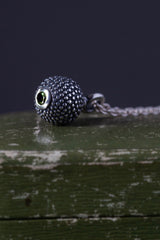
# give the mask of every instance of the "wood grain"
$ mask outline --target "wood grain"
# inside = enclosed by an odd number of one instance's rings
[[[34,113],[19,113],[0,116],[0,239],[41,239],[94,239],[160,239],[160,173],[160,116],[152,116],[140,118],[107,118],[101,115],[93,114],[82,114],[78,120],[72,125],[64,127],[53,126],[42,121]]]
[[[153,239],[158,240],[160,239],[160,218],[128,218],[120,219],[122,218],[102,219],[97,219],[64,219],[50,220],[14,221],[6,221],[0,222],[0,226],[1,240],[23,240],[21,239],[28,240],[66,240],[91,240],[89,239],[96,240],[121,240],[149,240]]]
[[[14,218],[19,219],[28,217],[29,218],[70,216],[68,217],[76,216],[78,217],[82,215],[89,216],[105,216],[109,217],[114,216],[143,216],[154,215],[156,216],[160,214],[160,210],[159,206],[160,202],[160,167],[159,163],[144,164],[132,162],[134,163],[130,163],[107,165],[100,164],[96,165],[79,164],[69,165],[60,165],[46,169],[31,169],[27,167],[9,166],[3,167],[0,177],[0,218]]]

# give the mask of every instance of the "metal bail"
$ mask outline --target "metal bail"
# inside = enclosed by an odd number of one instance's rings
[[[94,104],[97,103],[101,105],[103,105],[105,101],[105,98],[103,94],[99,93],[93,93],[95,94],[91,94],[87,96],[87,100],[86,105],[84,109],[85,112],[92,112],[96,109],[94,109]]]

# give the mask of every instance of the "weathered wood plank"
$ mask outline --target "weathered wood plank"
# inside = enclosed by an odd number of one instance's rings
[[[160,116],[149,117],[140,119],[132,118],[118,118],[114,119],[102,117],[101,115],[87,114],[82,114],[80,118],[71,126],[61,127],[57,127],[40,120],[35,114],[29,113],[21,113],[17,114],[9,114],[0,117],[0,166],[8,164],[15,164],[19,166],[30,165],[35,166],[53,164],[68,164],[94,162],[103,162],[111,163],[119,161],[123,162],[126,161],[146,161],[150,162],[154,160],[160,161],[160,147],[159,143],[160,129]]]
[[[139,163],[126,163],[122,164],[98,165],[91,164],[91,165],[84,164],[62,165],[42,169],[24,167],[10,166],[5,166],[1,169],[0,180],[0,218],[46,217],[65,216],[79,216],[83,215],[90,216],[96,216],[100,215],[105,216],[123,216],[127,215],[135,216],[160,215],[160,164],[155,162],[149,164]]]
[[[108,240],[118,240],[122,239],[133,240],[160,240],[160,218],[127,218],[123,219],[119,218],[107,219],[100,219],[68,219],[46,220],[18,221],[0,221],[0,240],[23,240],[21,239],[29,240],[53,240],[51,239],[57,240],[61,239],[62,240],[82,240],[80,239],[86,240],[90,239],[95,240],[101,240],[99,239]]]
[[[82,115],[73,125],[64,127],[56,127],[41,121],[35,114],[29,113],[9,114],[0,117],[0,219],[20,219],[24,218],[57,217],[103,216],[107,217],[120,216],[160,216],[160,210],[159,205],[160,199],[160,116],[155,116],[144,118],[124,118],[108,119],[100,115],[90,114]]]
[[[80,118],[71,126],[57,127],[40,120],[34,113],[18,113],[16,114],[9,114],[0,117],[0,150],[19,150],[29,151],[33,150],[35,151],[72,150],[88,150],[129,149],[159,149],[160,145],[159,143],[160,131],[160,116],[151,116],[140,118],[107,118],[101,115],[93,114],[82,114]]]

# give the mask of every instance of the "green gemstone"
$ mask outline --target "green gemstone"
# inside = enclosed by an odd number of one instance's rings
[[[45,103],[46,99],[46,94],[44,92],[40,92],[37,97],[37,101],[39,105],[43,105]]]

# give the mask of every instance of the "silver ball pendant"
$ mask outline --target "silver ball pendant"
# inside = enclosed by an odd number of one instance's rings
[[[55,77],[50,77],[42,81],[35,94],[35,107],[36,111],[41,117],[43,119],[56,125],[66,125],[70,123],[76,119],[86,104],[86,98],[84,97],[82,92],[78,84],[70,78],[65,77],[61,76],[53,76]]]

